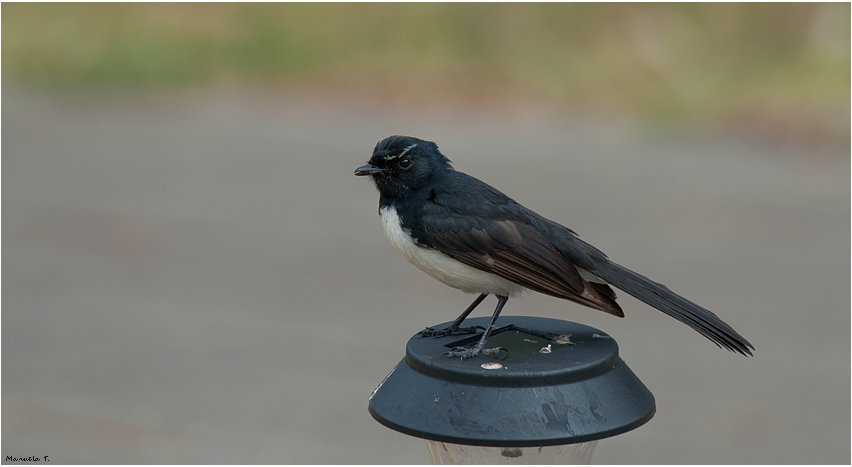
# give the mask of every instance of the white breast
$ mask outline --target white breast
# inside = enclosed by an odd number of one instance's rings
[[[466,265],[432,248],[418,246],[413,240],[409,231],[403,229],[396,209],[392,207],[383,207],[380,211],[383,229],[385,234],[395,249],[409,262],[436,279],[447,285],[461,290],[467,293],[485,293],[504,296],[520,296],[526,289],[498,276]]]

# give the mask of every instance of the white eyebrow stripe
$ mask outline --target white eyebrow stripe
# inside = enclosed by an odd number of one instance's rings
[[[411,145],[403,149],[405,150],[398,156],[401,157],[405,155],[411,150],[417,146],[417,144],[415,143]]]
[[[417,146],[417,143],[416,143],[404,148],[404,149],[400,154],[396,155],[389,155],[384,157],[383,159],[387,161],[388,160],[395,159],[401,157],[405,155],[411,150]]]

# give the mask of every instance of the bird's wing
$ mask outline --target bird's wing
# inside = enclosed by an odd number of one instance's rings
[[[610,284],[688,325],[721,347],[746,355],[752,355],[753,346],[725,322],[708,310],[674,293],[666,287],[611,261],[598,249],[582,240],[571,230],[528,210],[486,183],[459,172],[452,172],[450,183],[438,191],[432,190],[432,201],[424,211],[435,212],[434,220],[427,215],[429,236],[435,248],[471,266],[490,272],[539,292],[574,301],[619,316],[624,315],[615,301],[615,294],[608,285],[588,282],[579,277],[575,266],[585,269]]]
[[[497,219],[474,215],[462,215],[433,203],[421,218],[426,243],[447,255],[469,266],[491,273],[535,291],[572,301],[622,317],[623,312],[615,301],[615,293],[604,284],[593,284],[582,278],[577,270],[556,248],[534,229],[518,219],[508,219],[502,216]]]

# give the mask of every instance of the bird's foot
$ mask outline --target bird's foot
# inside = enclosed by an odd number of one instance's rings
[[[479,354],[490,355],[496,355],[501,351],[510,352],[505,347],[498,347],[487,349],[483,349],[478,346],[471,347],[473,348],[457,347],[441,355],[444,357],[458,357],[462,360],[468,358],[472,358]]]
[[[458,327],[454,328],[450,326],[445,328],[437,329],[430,327],[425,328],[424,330],[418,333],[415,337],[422,338],[428,337],[437,338],[455,335],[469,334],[473,334],[480,330],[484,330],[484,326]]]

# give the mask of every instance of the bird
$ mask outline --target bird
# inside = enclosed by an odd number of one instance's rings
[[[394,248],[409,262],[446,285],[479,296],[449,327],[438,330],[427,328],[421,335],[443,336],[478,332],[478,327],[460,327],[465,319],[489,294],[497,297],[498,303],[480,339],[471,347],[456,347],[443,355],[464,359],[494,354],[505,348],[484,348],[497,319],[510,297],[518,297],[532,291],[567,300],[620,317],[625,317],[612,287],[619,289],[690,327],[720,347],[747,356],[753,356],[753,345],[712,312],[675,293],[665,286],[612,261],[602,251],[583,240],[574,231],[527,208],[488,184],[453,168],[451,161],[440,152],[436,143],[413,137],[396,135],[378,141],[367,164],[357,168],[354,175],[370,177],[379,193],[379,213],[384,233]]]

